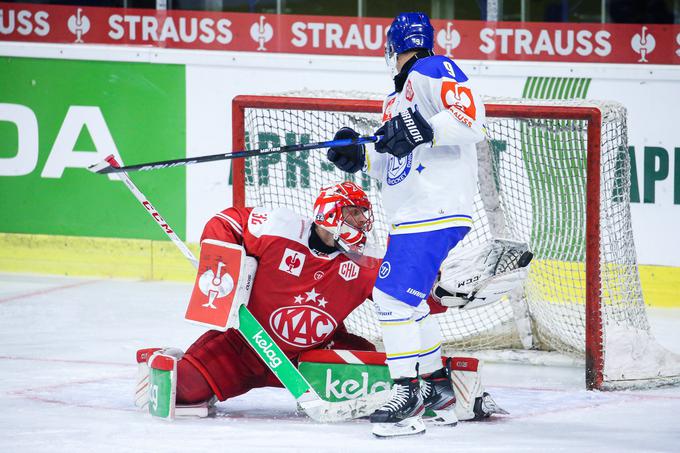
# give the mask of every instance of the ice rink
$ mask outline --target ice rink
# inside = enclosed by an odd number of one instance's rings
[[[295,401],[282,389],[261,389],[218,405],[218,417],[209,419],[182,419],[171,422],[157,421],[135,409],[133,402],[136,368],[134,357],[138,347],[171,346],[185,348],[204,331],[182,320],[192,285],[176,283],[0,274],[0,452],[92,452],[345,451],[464,452],[479,451],[680,452],[680,386],[646,391],[590,392],[584,390],[582,368],[487,364],[483,378],[495,400],[512,414],[485,422],[466,422],[452,428],[430,427],[425,435],[387,440],[372,438],[368,421],[360,420],[339,424],[317,424],[295,412]],[[655,335],[665,347],[680,353],[680,310],[648,310]]]

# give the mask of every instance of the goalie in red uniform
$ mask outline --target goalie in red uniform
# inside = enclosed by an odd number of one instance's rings
[[[343,324],[344,319],[370,296],[378,268],[361,266],[350,258],[359,257],[373,222],[372,206],[365,192],[354,183],[344,182],[322,190],[314,205],[314,221],[284,208],[229,208],[215,215],[205,226],[201,240],[210,239],[241,245],[247,254],[258,260],[258,267],[247,308],[294,363],[302,351],[327,347],[369,351],[375,351],[374,345],[361,337],[348,333]],[[214,395],[220,401],[240,395],[254,388],[267,386],[282,387],[281,383],[235,329],[229,329],[224,332],[213,330],[206,332],[182,355],[180,350],[165,350],[178,356],[176,401],[179,416],[182,406],[194,407],[199,412]],[[137,405],[141,407],[148,399],[142,384],[138,386]],[[139,351],[137,360],[142,363],[155,349]]]
[[[338,350],[375,351],[375,345],[361,337],[348,333],[343,324],[349,314],[371,296],[380,262],[363,254],[373,222],[372,206],[365,192],[353,183],[345,182],[321,190],[314,206],[314,221],[284,208],[229,208],[217,214],[206,224],[201,240],[218,241],[241,246],[247,255],[256,259],[258,266],[247,306],[251,313],[290,359],[296,363],[301,353],[315,349],[331,348]],[[223,401],[259,387],[283,387],[278,379],[234,328],[224,331],[210,330],[193,343],[186,352],[172,348],[152,348],[139,350],[136,357],[140,367],[135,405],[143,408],[149,401],[147,360],[155,354],[170,355],[177,359],[177,372],[175,414],[206,416],[214,399]],[[445,406],[456,403],[456,417],[462,420],[486,417],[499,410],[485,402],[476,359],[456,358],[448,361],[450,378],[460,390],[445,401]],[[384,354],[376,353],[377,360],[385,361]],[[435,411],[435,423],[439,414]]]

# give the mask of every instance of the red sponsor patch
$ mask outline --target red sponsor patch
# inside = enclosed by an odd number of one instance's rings
[[[413,89],[411,80],[409,80],[406,86],[405,92],[405,96],[406,98],[409,102],[413,100],[414,96],[414,91]]]
[[[469,118],[466,125],[471,126],[471,120],[476,120],[476,108],[472,92],[469,87],[463,86],[457,82],[451,81],[446,81],[442,83],[441,92],[441,99],[444,106],[448,109],[452,111],[458,120],[465,123],[460,115],[455,115],[456,110],[462,113]]]
[[[270,325],[273,331],[281,340],[290,345],[305,348],[325,342],[337,327],[337,323],[335,319],[324,311],[315,307],[307,305],[301,306],[293,306],[283,307],[273,312],[270,318]]]
[[[292,249],[286,248],[283,255],[279,266],[279,270],[295,276],[299,277],[304,265],[305,259],[305,255]]]
[[[383,122],[387,121],[392,118],[392,112],[391,112],[393,105],[396,101],[396,96],[394,97],[388,101],[385,107],[382,120]]]

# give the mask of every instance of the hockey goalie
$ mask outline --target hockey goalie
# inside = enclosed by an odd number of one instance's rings
[[[201,261],[191,303],[200,309],[211,311],[225,293],[231,293],[243,303],[287,356],[313,379],[313,375],[326,376],[327,367],[340,365],[363,374],[367,369],[374,382],[386,373],[385,355],[376,351],[372,343],[347,331],[342,321],[371,295],[380,263],[363,254],[373,222],[372,206],[366,194],[355,183],[345,182],[322,189],[314,204],[313,220],[283,208],[229,208],[217,214],[206,224],[201,240]],[[186,352],[173,348],[150,348],[137,351],[139,374],[135,404],[139,407],[151,409],[160,397],[172,398],[173,416],[208,416],[215,403],[243,394],[254,388],[282,386],[268,364],[253,351],[236,329],[209,330],[191,345]],[[468,358],[443,358],[444,375],[436,377],[425,398],[433,422],[455,425],[458,419],[484,418],[499,410],[481,387],[477,360]],[[150,392],[149,377],[155,370],[170,371],[167,387],[174,389],[159,395],[157,386]],[[391,383],[387,375],[383,387],[374,385],[365,391],[389,390]],[[231,291],[249,278],[253,279],[247,291]],[[335,397],[359,398],[366,395],[359,392],[349,395],[336,391]],[[215,266],[215,256],[219,256],[219,265]],[[257,272],[249,260],[256,262]]]

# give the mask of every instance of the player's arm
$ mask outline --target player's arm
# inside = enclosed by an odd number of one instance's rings
[[[426,91],[430,93],[429,102],[433,103],[434,110],[439,112],[428,119],[433,131],[433,147],[442,146],[473,144],[484,140],[486,136],[485,125],[485,108],[480,96],[472,89],[466,77],[453,61],[442,57],[433,64],[441,65],[440,72],[442,78],[418,77],[416,90]]]
[[[338,168],[343,171],[350,173],[354,173],[361,170],[370,176],[375,178],[380,179],[384,171],[384,167],[386,164],[386,155],[376,152],[374,143],[370,143],[365,145],[353,145],[342,147],[336,147],[330,148],[327,152],[327,158]],[[353,138],[358,138],[361,134],[348,127],[344,127],[336,132],[333,140]],[[385,110],[386,102],[383,103],[383,111]]]
[[[214,215],[206,224],[200,240],[211,239],[240,245],[244,245],[244,239],[248,224],[248,220],[253,208],[240,208],[230,207]]]

